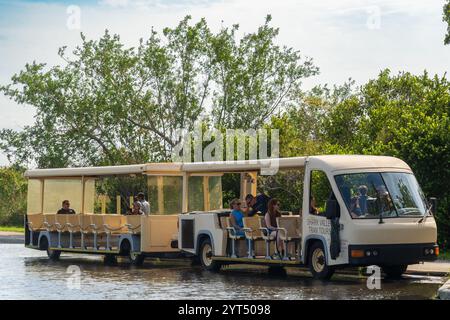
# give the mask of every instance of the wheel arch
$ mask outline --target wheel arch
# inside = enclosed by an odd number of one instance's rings
[[[324,250],[327,263],[329,263],[330,259],[327,247],[327,242],[325,238],[323,236],[319,235],[312,235],[305,238],[305,248],[303,252],[303,261],[305,265],[309,265],[309,262],[310,248],[313,244],[314,243],[318,242],[322,243]]]
[[[38,241],[38,246],[39,250],[46,250],[49,246],[50,248],[51,241],[50,234],[47,232],[42,232],[39,234]],[[47,246],[48,247],[44,247],[45,242],[46,240]]]
[[[128,255],[131,250],[132,251],[133,250],[133,246],[131,241],[127,238],[121,238],[119,244],[119,254],[122,255]],[[129,251],[125,251],[128,250],[130,250]]]
[[[118,244],[118,245],[121,251],[122,247],[122,244],[124,244],[128,243],[130,251],[133,252],[140,252],[140,239],[135,236],[136,235],[129,234],[125,234],[120,236]]]
[[[210,231],[206,230],[200,230],[198,233],[197,238],[195,251],[197,256],[199,253],[201,244],[204,240],[209,238],[209,239],[211,243],[213,253],[215,252],[215,248],[214,241],[213,237]]]

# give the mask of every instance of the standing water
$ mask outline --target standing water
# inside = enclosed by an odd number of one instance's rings
[[[381,289],[368,290],[366,283],[368,278],[348,275],[335,275],[329,283],[313,280],[307,272],[289,269],[287,277],[270,275],[265,268],[249,268],[245,266],[234,266],[217,273],[206,272],[197,267],[193,267],[187,262],[182,263],[160,264],[147,263],[142,267],[135,267],[124,262],[114,266],[105,266],[100,256],[62,254],[60,261],[54,262],[48,259],[45,252],[28,249],[19,244],[0,244],[0,299],[165,299],[319,299],[434,299],[438,287],[446,280],[442,277],[412,276],[406,275],[402,280],[381,280]],[[79,282],[73,282],[75,274],[69,270],[80,271]]]

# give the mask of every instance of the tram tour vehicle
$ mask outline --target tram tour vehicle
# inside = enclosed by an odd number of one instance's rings
[[[28,170],[25,174],[28,179],[28,205],[26,218],[25,247],[46,251],[50,258],[57,259],[62,252],[102,254],[106,257],[128,256],[132,263],[141,265],[146,256],[187,256],[198,260],[205,269],[216,270],[227,264],[256,264],[274,267],[308,267],[315,278],[328,279],[336,269],[351,266],[379,265],[388,276],[400,276],[408,265],[436,259],[438,254],[436,223],[433,214],[436,208],[436,199],[426,200],[409,166],[399,158],[381,156],[343,155],[326,155],[288,158],[216,162],[164,163],[102,167]],[[242,229],[231,221],[229,205],[223,203],[226,192],[223,181],[236,181],[237,197],[243,202],[247,194],[256,195],[263,185],[269,185],[267,196],[282,198],[281,205],[285,210],[276,218],[277,228],[275,233],[268,229],[263,215],[244,216]],[[133,196],[144,188],[152,210],[148,215],[132,215],[126,214],[133,201]],[[56,214],[63,200],[69,200],[75,214]],[[275,177],[281,177],[284,185],[274,187]],[[263,175],[275,165],[277,172],[273,175]],[[226,180],[227,174],[238,178]]]

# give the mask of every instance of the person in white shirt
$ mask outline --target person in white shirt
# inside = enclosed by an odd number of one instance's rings
[[[139,201],[141,205],[141,209],[144,213],[145,215],[149,215],[150,213],[150,206],[149,202],[145,200],[145,196],[144,193],[140,192],[138,195],[138,201]]]

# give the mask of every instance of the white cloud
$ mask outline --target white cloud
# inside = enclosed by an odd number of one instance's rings
[[[240,33],[251,32],[264,22],[264,17],[270,13],[273,17],[272,25],[280,27],[279,43],[296,48],[306,55],[312,57],[321,70],[321,75],[305,81],[305,86],[310,87],[319,83],[341,83],[352,76],[359,84],[375,77],[381,69],[390,68],[394,71],[405,70],[420,74],[425,68],[431,73],[442,74],[450,69],[450,46],[443,46],[443,38],[446,30],[442,18],[443,0],[421,1],[417,0],[373,1],[351,0],[324,0],[320,1],[290,0],[277,1],[269,0],[219,0],[215,1],[197,0],[102,0],[93,5],[81,5],[81,30],[90,38],[98,38],[106,29],[119,34],[126,45],[132,46],[137,44],[139,38],[147,37],[152,26],[158,31],[167,26],[174,26],[187,14],[193,15],[194,22],[204,16],[213,30],[217,30],[223,25],[240,24]],[[47,62],[51,65],[62,63],[57,55],[57,48],[66,44],[69,49],[80,43],[79,30],[68,30],[66,5],[51,3],[21,4],[21,12],[14,12],[8,24],[0,24],[0,83],[6,83],[12,74],[22,69],[26,62],[36,61]],[[0,96],[0,128],[19,128],[32,122],[33,114],[29,108],[18,106]],[[371,18],[371,8],[379,8],[380,28],[367,28]]]

